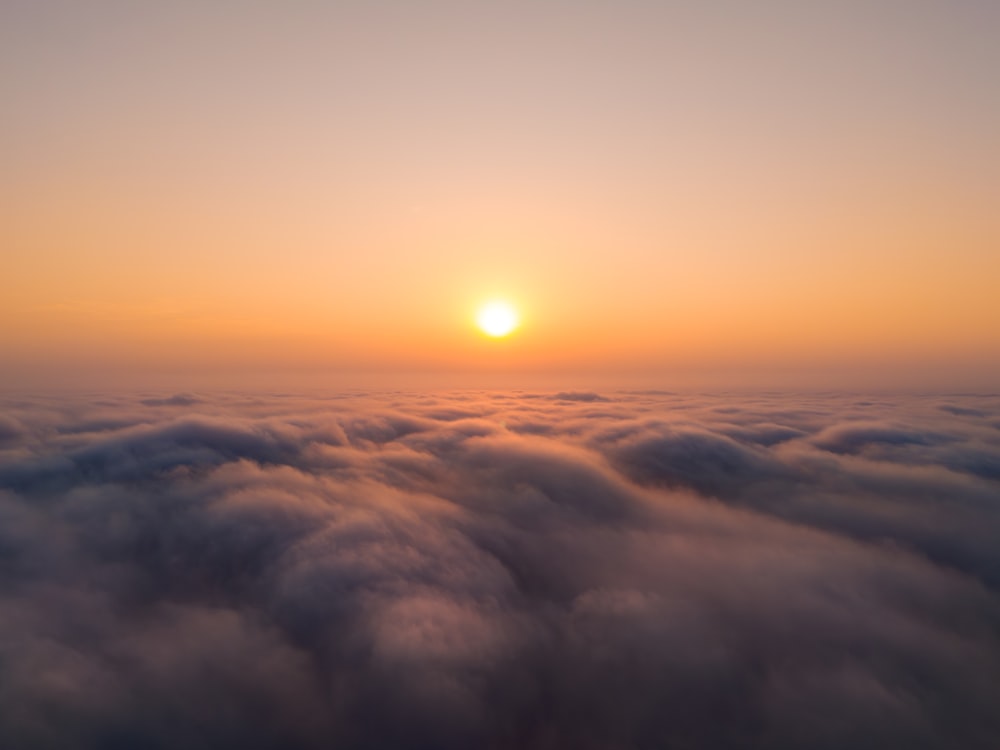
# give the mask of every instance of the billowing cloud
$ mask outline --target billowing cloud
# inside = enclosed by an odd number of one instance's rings
[[[332,398],[239,394],[6,400],[0,433],[0,746],[15,748],[608,748],[995,747],[1000,725],[1000,436],[988,417],[1000,413],[1000,400],[991,397],[695,396],[650,392],[347,394]]]
[[[142,399],[141,404],[149,406],[178,406],[182,407],[191,406],[201,403],[201,399],[194,395],[181,393],[166,397],[155,397]]]

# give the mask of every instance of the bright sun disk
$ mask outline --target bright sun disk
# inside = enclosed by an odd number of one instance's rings
[[[504,302],[492,302],[483,306],[479,311],[476,318],[479,328],[489,336],[498,337],[506,336],[514,330],[518,323],[518,315],[512,306]]]

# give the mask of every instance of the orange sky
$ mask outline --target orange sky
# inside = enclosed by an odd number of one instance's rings
[[[865,378],[977,386],[1000,381],[1000,171],[997,31],[1000,7],[991,2],[755,3],[555,2],[498,4],[433,2],[83,4],[66,2],[6,3],[0,13],[0,84],[7,114],[0,123],[0,278],[0,378],[12,382],[132,373],[234,371],[560,373],[659,378],[716,370],[734,378],[780,371],[865,373]],[[524,325],[510,340],[488,341],[472,327],[477,305],[498,296],[518,305]]]

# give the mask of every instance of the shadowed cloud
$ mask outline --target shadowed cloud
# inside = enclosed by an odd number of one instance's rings
[[[257,395],[205,397],[186,406],[168,398],[10,401],[0,464],[0,746],[31,748],[609,748],[993,747],[1000,730],[1000,551],[999,440],[991,427],[930,399],[861,402],[845,396],[694,397],[646,392],[606,399],[598,394],[486,394],[358,394],[336,399]],[[962,407],[995,414],[996,399],[984,396]]]

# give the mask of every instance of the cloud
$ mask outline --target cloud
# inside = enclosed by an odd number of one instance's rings
[[[584,402],[588,403],[595,402],[606,402],[612,400],[594,392],[579,392],[572,391],[568,392],[559,392],[550,397],[554,400],[565,401]]]
[[[960,416],[985,417],[988,416],[988,412],[979,409],[959,406],[951,404],[946,404],[939,407],[942,411],[955,415]]]
[[[23,427],[13,418],[0,414],[0,446],[7,444],[12,443],[22,436],[24,432]]]
[[[688,487],[704,495],[727,496],[750,484],[787,475],[786,467],[765,451],[753,445],[739,442],[724,435],[687,427],[679,428],[666,426],[627,436],[615,435],[605,448],[622,471],[635,481],[674,487]]]
[[[141,400],[141,403],[147,406],[178,406],[182,407],[191,406],[202,403],[202,399],[192,395],[180,393],[172,396],[166,397],[149,398]]]
[[[264,395],[203,397],[186,405],[169,398],[8,401],[6,443],[0,449],[0,747],[424,748],[865,747],[993,748],[1000,729],[1000,485],[996,472],[1000,442],[991,426],[927,397],[869,400],[837,395],[698,397],[656,392],[600,394],[508,394],[350,394],[334,399]],[[996,414],[997,399],[985,396],[964,399],[962,408]]]
[[[852,423],[843,425],[837,425],[825,430],[812,441],[823,449],[837,453],[859,453],[871,447],[890,446],[918,446],[937,445],[949,442],[954,438],[944,434],[913,428],[900,427],[878,423]]]

